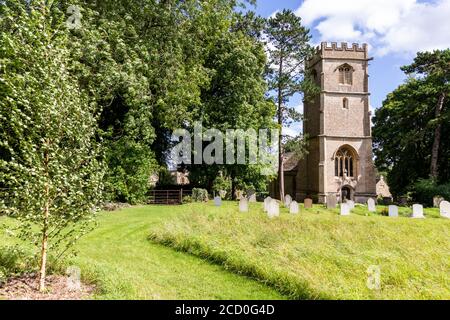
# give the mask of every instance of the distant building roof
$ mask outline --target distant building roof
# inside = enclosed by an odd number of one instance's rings
[[[380,180],[377,182],[376,186],[376,190],[377,196],[392,198],[392,194],[390,192],[389,187],[383,176],[380,176]]]
[[[294,171],[298,169],[298,162],[299,162],[298,158],[295,154],[294,152],[288,152],[283,155],[284,158],[283,167],[284,172],[285,171]]]

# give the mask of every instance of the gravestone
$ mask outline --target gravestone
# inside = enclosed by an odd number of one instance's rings
[[[271,199],[269,204],[268,206],[268,210],[267,210],[269,218],[278,217],[279,215],[279,204],[277,200]]]
[[[351,209],[349,204],[347,203],[342,203],[340,206],[340,215],[345,216],[350,215],[350,211]]]
[[[395,205],[389,205],[388,209],[389,211],[389,217],[398,217],[398,207]]]
[[[273,199],[269,196],[264,199],[264,203],[263,208],[264,206],[264,212],[267,212],[268,210],[268,208],[270,201]]]
[[[292,201],[292,197],[288,194],[286,196],[285,194],[284,203],[287,208],[289,208],[290,205]]]
[[[249,202],[251,203],[255,203],[257,202],[256,198],[256,194],[254,192],[249,198]]]
[[[435,196],[437,197],[433,197],[433,206],[436,208],[440,208],[440,203],[445,200],[445,199],[439,196]]]
[[[222,202],[222,201],[221,197],[217,196],[215,197],[214,198],[214,202],[215,206],[219,206],[217,207],[221,206]]]
[[[239,211],[242,212],[248,212],[248,200],[245,198],[241,198],[239,202]]]
[[[423,214],[423,206],[419,204],[415,204],[414,203],[413,208],[412,218],[425,218]]]
[[[312,208],[313,203],[312,199],[308,198],[307,197],[304,201],[304,205],[305,209],[308,209]]]
[[[371,212],[376,212],[376,207],[374,199],[370,198],[367,201],[368,207],[368,211]]]
[[[299,206],[297,202],[296,201],[292,201],[290,204],[289,209],[290,209],[290,213],[293,214],[298,214],[299,212]]]
[[[335,194],[330,194],[332,195],[327,195],[326,199],[326,203],[327,209],[336,209],[337,199]]]
[[[243,191],[239,190],[237,190],[235,191],[236,199],[241,200],[243,197]]]
[[[346,202],[349,206],[350,210],[353,210],[355,206],[355,205],[354,201],[350,200],[347,200]]]
[[[446,218],[450,218],[450,202],[446,201],[441,201],[440,204],[440,214],[441,216]]]

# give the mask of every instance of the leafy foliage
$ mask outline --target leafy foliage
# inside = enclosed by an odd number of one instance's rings
[[[240,129],[245,130],[254,129],[257,133],[259,129],[270,129],[274,127],[273,118],[275,110],[273,102],[265,98],[267,87],[264,77],[266,62],[263,46],[256,38],[248,35],[249,27],[242,29],[246,22],[241,21],[242,17],[237,16],[234,25],[236,32],[224,34],[210,51],[205,61],[205,65],[210,71],[210,85],[202,90],[201,97],[201,104],[193,107],[192,112],[193,118],[201,120],[204,128],[215,128],[225,133],[227,129]],[[243,188],[249,185],[255,188],[264,188],[268,177],[261,172],[268,164],[248,164],[248,153],[246,159],[246,164],[234,164],[192,165],[188,166],[190,174],[190,180],[193,184],[212,190],[214,179],[221,173],[232,181],[232,196],[237,188]],[[250,142],[246,139],[246,146]],[[223,154],[226,154],[224,145]]]
[[[440,113],[436,114],[436,107],[443,91],[448,93],[448,89],[442,90],[445,86],[437,84],[434,78],[426,75],[411,77],[387,97],[382,107],[376,110],[374,120],[373,136],[374,140],[374,153],[376,157],[376,165],[380,171],[386,171],[391,191],[396,196],[404,194],[412,190],[417,180],[429,178],[433,152],[436,141],[436,128],[439,123],[441,137],[448,137],[450,133],[450,116],[449,99],[443,100],[443,106]],[[439,184],[450,180],[450,139],[439,139],[437,163],[439,169],[439,176],[434,178]],[[403,70],[412,71],[408,66]],[[428,56],[426,54],[422,55],[418,57]]]
[[[205,189],[197,188],[193,188],[192,191],[192,200],[195,202],[204,202],[208,201],[208,191]]]
[[[443,197],[445,199],[450,199],[450,183],[440,184],[436,183],[436,181],[432,179],[420,179],[414,184],[413,191],[413,195],[416,200],[426,205],[431,206],[433,205],[433,198],[437,196]]]
[[[103,169],[99,159],[99,145],[95,139],[96,123],[91,105],[70,71],[70,52],[68,48],[68,34],[63,13],[56,7],[47,6],[45,1],[34,1],[27,6],[23,4],[4,8],[0,27],[2,31],[0,35],[0,137],[0,210],[19,220],[18,236],[32,243],[41,250],[40,289],[44,287],[47,251],[57,256],[63,255],[82,234],[89,230],[98,203],[102,194]]]
[[[232,188],[231,183],[231,179],[223,176],[224,175],[218,175],[214,181],[212,190],[218,195],[221,195],[222,192],[226,192],[225,197],[232,198],[231,189]]]

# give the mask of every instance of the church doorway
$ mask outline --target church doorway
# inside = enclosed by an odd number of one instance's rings
[[[341,197],[343,203],[346,200],[352,200],[352,195],[350,187],[346,186],[341,188]]]

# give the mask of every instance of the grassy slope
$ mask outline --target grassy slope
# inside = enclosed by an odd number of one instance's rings
[[[273,289],[246,277],[237,275],[227,271],[222,268],[188,254],[178,252],[160,245],[151,243],[147,240],[149,228],[157,222],[163,222],[184,212],[186,208],[180,206],[174,207],[147,206],[143,207],[135,207],[112,213],[102,213],[99,219],[100,227],[88,235],[76,246],[80,254],[74,259],[73,264],[81,267],[83,276],[99,281],[102,291],[94,298],[101,299],[283,299],[283,297]],[[0,244],[4,242],[0,234]]]
[[[152,227],[151,237],[154,241],[213,260],[231,269],[252,276],[268,283],[279,290],[295,298],[391,299],[450,298],[450,220],[440,218],[437,209],[426,209],[427,219],[420,220],[403,217],[391,218],[369,213],[362,207],[357,207],[351,217],[338,216],[338,209],[329,211],[320,206],[304,210],[297,216],[290,216],[284,208],[280,217],[270,221],[262,211],[260,203],[253,205],[248,214],[237,213],[237,203],[226,203],[222,208],[216,208],[210,203],[202,205],[193,204],[190,209],[191,213]],[[369,290],[366,285],[368,268],[373,264],[381,267],[381,291]],[[412,211],[407,208],[401,208],[400,215],[406,216]]]

